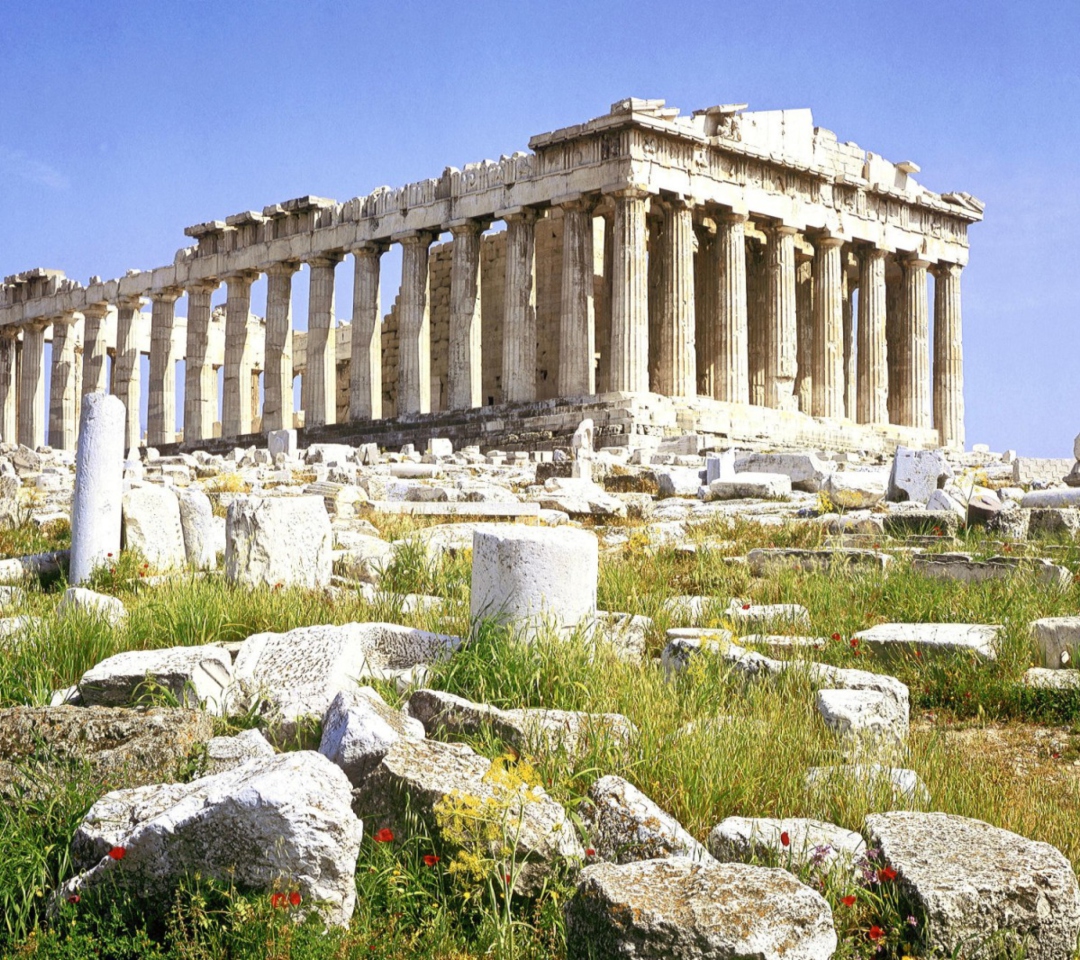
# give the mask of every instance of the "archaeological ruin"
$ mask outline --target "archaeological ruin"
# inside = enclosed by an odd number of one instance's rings
[[[914,162],[891,162],[814,125],[810,110],[752,112],[735,103],[682,114],[661,101],[626,99],[599,118],[531,138],[530,151],[444,170],[441,176],[341,202],[308,196],[187,227],[193,245],[180,250],[171,264],[83,285],[50,268],[7,276],[0,293],[0,436],[34,447],[74,448],[81,395],[108,389],[127,405],[127,447],[143,442],[139,394],[148,391],[146,444],[195,448],[300,425],[312,439],[331,437],[394,443],[437,435],[509,449],[562,443],[585,415],[595,420],[599,445],[647,444],[650,438],[694,431],[717,438],[878,450],[897,445],[963,447],[964,431],[960,274],[968,259],[967,226],[982,219],[983,204],[967,193],[933,193],[914,180]],[[392,243],[401,246],[402,272],[399,294],[386,316],[380,306],[380,261]],[[307,331],[292,332],[292,277],[304,263],[310,268]],[[349,256],[354,278],[350,321],[335,316],[335,269]],[[266,275],[265,318],[252,314],[251,285]],[[52,344],[48,416],[46,402],[46,343]],[[212,295],[224,283],[225,309],[212,308]],[[149,380],[143,385],[139,360],[149,354]],[[295,409],[293,383],[301,377],[301,409]]]

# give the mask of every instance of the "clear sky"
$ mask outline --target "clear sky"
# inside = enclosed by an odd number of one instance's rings
[[[918,180],[934,191],[967,190],[987,203],[985,222],[971,228],[971,263],[962,276],[968,440],[1032,455],[1069,457],[1080,423],[1080,354],[1077,232],[1080,210],[1080,2],[1037,0],[772,2],[765,0],[648,3],[578,2],[298,2],[0,0],[0,276],[43,265],[81,281],[167,264],[186,242],[183,227],[309,193],[342,200],[525,148],[531,135],[598,116],[624,96],[661,98],[687,112],[717,103],[748,102],[751,109],[811,107],[817,124],[893,160],[912,159],[922,167]],[[339,267],[338,315],[350,313],[351,270]],[[386,258],[384,307],[396,286],[396,266]],[[304,276],[295,281],[297,326],[302,328]],[[253,308],[261,313],[264,286],[253,291]]]

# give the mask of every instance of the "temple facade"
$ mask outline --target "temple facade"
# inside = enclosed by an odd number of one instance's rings
[[[128,447],[143,442],[139,394],[148,391],[145,443],[156,445],[236,437],[303,424],[310,427],[541,400],[615,394],[693,398],[734,418],[759,408],[922,443],[963,446],[964,422],[960,277],[968,258],[967,226],[982,219],[983,204],[967,193],[931,193],[914,180],[915,163],[888,161],[815,126],[809,110],[753,112],[736,103],[684,115],[658,101],[627,99],[600,118],[533,137],[528,152],[445,170],[441,176],[345,201],[305,197],[186,228],[192,241],[169,265],[79,285],[59,271],[38,269],[7,277],[0,291],[0,437],[30,445],[75,446],[80,396],[108,389],[128,405]],[[393,243],[402,248],[399,296],[384,317],[379,294],[382,257]],[[308,330],[294,335],[291,308],[293,276],[308,265]],[[343,268],[353,270],[351,319],[335,317],[335,279]],[[251,303],[252,284],[266,276],[266,305]],[[46,342],[51,343],[50,394],[46,418]],[[225,310],[212,309],[212,295],[224,283]],[[182,432],[178,435],[178,380],[183,384]],[[300,410],[295,409],[293,381],[302,376]],[[149,354],[149,379],[142,383],[140,356]]]

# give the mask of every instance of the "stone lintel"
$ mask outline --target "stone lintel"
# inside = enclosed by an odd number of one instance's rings
[[[248,210],[226,217],[225,224],[229,227],[236,227],[252,223],[260,223],[265,222],[269,218],[260,213]]]
[[[197,239],[199,239],[210,234],[222,232],[226,225],[225,221],[215,220],[189,226],[184,229],[184,235]]]

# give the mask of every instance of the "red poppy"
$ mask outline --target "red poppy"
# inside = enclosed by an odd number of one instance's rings
[[[831,639],[834,641],[840,641],[842,638],[840,634],[838,633],[833,633]]]
[[[856,896],[853,894],[841,898],[841,903],[846,907],[853,907],[856,902]]]
[[[77,894],[72,894],[67,898],[67,902],[74,904],[80,902],[81,897]]]
[[[749,603],[744,603],[742,606],[743,611],[750,610],[751,606],[751,604]]]
[[[511,874],[507,873],[504,878],[507,885],[511,884]]]
[[[434,867],[440,860],[439,856],[432,854],[428,854],[423,857],[424,864],[429,867]]]
[[[885,934],[884,930],[880,927],[876,925],[872,925],[867,934],[868,938],[872,941],[878,941],[884,938]]]
[[[270,901],[272,908],[277,909],[283,909],[286,905],[287,899],[285,894],[280,892],[271,894]]]
[[[895,879],[897,875],[897,870],[887,866],[882,868],[878,872],[880,880],[890,881]]]
[[[115,846],[109,850],[108,856],[113,860],[118,861],[123,859],[126,854],[126,849],[121,846]]]
[[[289,903],[294,907],[300,905],[302,898],[301,894],[297,891],[291,891],[288,896]]]
[[[858,650],[860,642],[858,638],[853,638],[848,642],[853,650]]]
[[[585,855],[590,858],[595,856],[596,852],[594,848],[588,847],[585,851]]]
[[[374,834],[373,838],[375,842],[381,843],[392,842],[394,839],[394,833],[388,828],[383,828]]]
[[[112,552],[108,552],[110,553],[107,553],[107,558],[111,558],[113,557],[113,553]]]
[[[783,831],[780,835],[780,840],[782,845],[786,847],[790,846],[790,837],[788,831]]]

